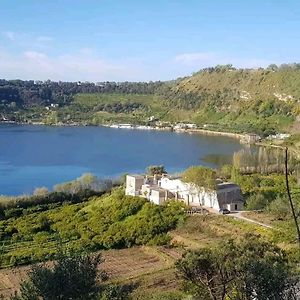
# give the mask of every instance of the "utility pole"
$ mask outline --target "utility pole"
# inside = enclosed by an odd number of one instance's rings
[[[296,212],[295,209],[291,196],[289,184],[288,173],[288,147],[286,147],[285,150],[285,177],[287,193],[289,201],[291,207],[294,220],[297,231],[298,240],[299,246],[300,248],[300,231],[298,221],[298,217]]]

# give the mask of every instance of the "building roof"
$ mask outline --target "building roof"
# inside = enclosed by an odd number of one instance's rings
[[[217,190],[220,190],[230,188],[236,188],[240,189],[240,187],[236,184],[228,182],[225,182],[217,184]]]

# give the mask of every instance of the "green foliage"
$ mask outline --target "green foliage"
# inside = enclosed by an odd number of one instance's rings
[[[133,297],[133,299],[138,300],[192,300],[193,298],[188,297],[186,294],[180,291],[161,291],[153,290],[155,291],[151,291],[151,293],[147,292],[145,292],[138,296]]]
[[[218,176],[223,179],[226,180],[227,180],[231,178],[233,166],[229,164],[226,164],[222,166],[220,170],[218,170]]]
[[[99,196],[110,190],[115,186],[119,186],[120,182],[109,180],[102,180],[89,173],[87,173],[73,181],[57,185],[54,188],[55,192],[49,192],[45,187],[37,188],[32,196],[21,196],[13,197],[0,195],[0,219],[3,218],[19,217],[23,214],[29,214],[33,212],[44,211],[59,206],[64,203],[78,203],[86,201],[90,196]]]
[[[3,242],[1,250],[0,265],[5,266],[23,264],[27,264],[31,262],[55,258],[57,245],[62,244],[64,248],[73,249],[74,251],[118,248],[130,247],[134,245],[155,244],[167,244],[170,239],[167,234],[170,229],[175,228],[177,223],[184,218],[184,210],[181,203],[173,201],[163,206],[152,204],[142,198],[125,196],[121,190],[115,190],[113,193],[91,198],[86,202],[76,204],[66,203],[53,209],[49,208],[43,211],[35,211],[33,206],[29,211],[24,209],[21,215],[14,215],[0,222],[0,246]]]
[[[278,194],[275,200],[270,203],[266,208],[266,211],[269,213],[273,216],[280,220],[288,220],[292,218],[292,216],[291,207],[286,194],[282,195]],[[300,212],[300,200],[299,195],[295,194],[292,197],[295,208],[298,213]]]
[[[107,277],[106,273],[98,269],[99,265],[102,261],[99,255],[88,256],[81,254],[67,254],[61,253],[59,257],[51,267],[44,265],[34,265],[28,275],[28,280],[23,282],[20,289],[20,296],[16,295],[11,299],[16,300],[33,300],[42,299],[46,300],[61,299],[72,299],[76,300],[95,299],[99,299],[122,300],[127,298],[134,288],[134,285],[106,285],[102,283]]]
[[[151,176],[155,175],[159,175],[166,174],[167,173],[164,166],[162,165],[156,165],[158,166],[152,165],[154,166],[148,166],[147,169],[147,174],[151,175]]]
[[[287,219],[291,214],[290,206],[286,197],[286,190],[285,175],[274,173],[266,175],[257,173],[251,174],[242,174],[233,166],[231,174],[231,180],[236,183],[239,184],[246,200],[246,208],[249,210],[264,210],[279,219]],[[295,203],[297,211],[300,210],[299,194],[300,190],[297,181],[297,177],[294,175],[289,175],[289,181],[293,200]]]
[[[86,173],[74,180],[69,182],[58,184],[54,186],[54,191],[59,192],[74,194],[84,191],[89,190],[100,192],[102,191],[106,191],[111,189],[113,184],[111,180],[102,180],[98,178],[94,175],[90,173]]]
[[[209,190],[215,190],[216,188],[216,172],[213,170],[209,168],[198,166],[194,166],[189,168],[183,172],[182,177],[183,181],[191,184],[199,188],[203,188]]]
[[[246,205],[248,210],[260,210],[264,209],[267,205],[268,203],[268,199],[261,193],[253,193],[255,194],[251,194],[247,199]]]
[[[125,300],[129,298],[129,296],[136,287],[136,285],[132,284],[119,285],[113,284],[109,284],[104,287],[99,298],[97,299],[102,300]]]
[[[289,129],[299,112],[299,105],[296,100],[300,98],[300,71],[298,67],[276,67],[272,65],[265,69],[237,69],[230,65],[207,68],[195,73],[191,76],[168,82],[125,82],[121,83],[111,82],[105,82],[97,84],[89,83],[43,82],[37,83],[22,81],[0,81],[0,108],[4,113],[5,118],[14,121],[24,122],[43,121],[48,124],[70,123],[89,124],[96,125],[106,123],[133,123],[147,124],[149,117],[153,115],[160,121],[181,122],[193,122],[201,126],[208,124],[211,129],[235,132],[253,132],[266,136],[277,131],[284,131]]]
[[[284,252],[272,244],[261,240],[254,236],[248,236],[245,240],[236,242],[230,241],[224,242],[213,248],[205,248],[195,251],[187,252],[184,257],[177,262],[176,265],[179,275],[187,282],[191,292],[201,295],[203,299],[256,299],[260,300],[275,299],[293,299],[286,296],[286,292],[293,287],[292,272],[288,263]]]
[[[257,173],[251,174],[242,174],[235,168],[232,169],[231,180],[240,185],[242,190],[244,194],[256,193],[258,192],[263,193],[269,197],[276,196],[276,194],[282,194],[286,192],[285,177],[283,174],[279,174],[273,173],[266,175]],[[298,190],[296,176],[290,176],[290,180],[291,188],[296,191]]]
[[[300,134],[294,134],[292,135],[285,140],[285,145],[290,146],[295,145],[299,145],[300,141]]]

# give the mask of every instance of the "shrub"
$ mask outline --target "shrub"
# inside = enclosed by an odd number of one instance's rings
[[[248,210],[261,210],[265,208],[268,204],[268,201],[266,197],[261,193],[252,193],[247,199],[246,206]]]

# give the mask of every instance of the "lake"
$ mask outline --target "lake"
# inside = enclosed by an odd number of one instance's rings
[[[163,164],[168,172],[172,173],[181,171],[192,165],[202,165],[214,167],[226,162],[230,162],[233,153],[246,146],[240,144],[238,140],[226,137],[206,136],[196,134],[178,133],[163,131],[148,131],[127,129],[118,129],[103,127],[56,127],[6,124],[0,126],[0,194],[9,195],[30,194],[37,187],[45,186],[51,189],[55,184],[75,179],[84,173],[90,172],[102,178],[115,178],[125,173],[143,173],[148,165]]]

